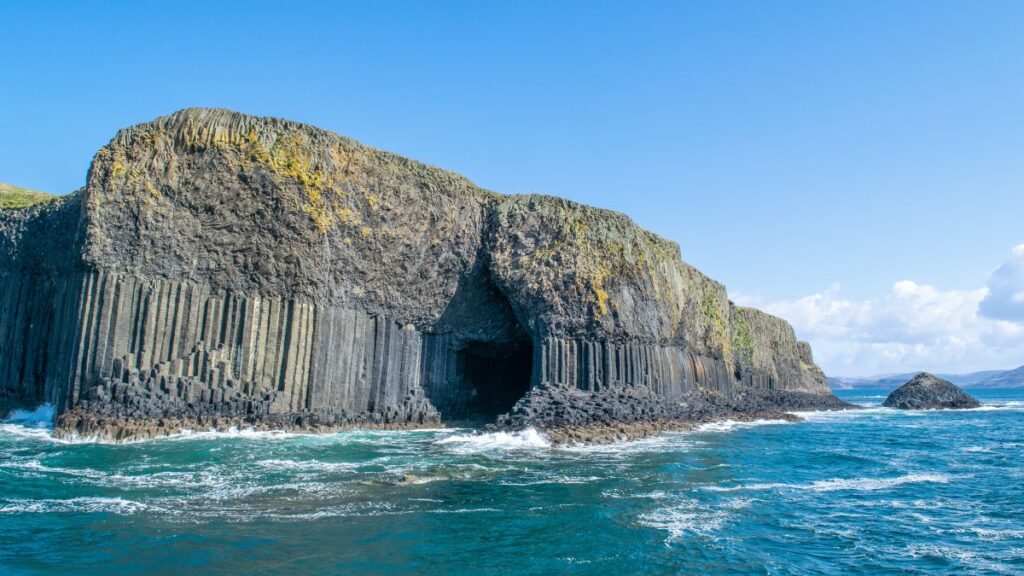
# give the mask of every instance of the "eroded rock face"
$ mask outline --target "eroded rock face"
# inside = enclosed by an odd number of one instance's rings
[[[57,431],[125,437],[124,421],[149,435],[184,422],[228,422],[262,426],[328,429],[351,426],[415,426],[490,419],[509,410],[508,425],[554,425],[548,408],[531,410],[529,402],[575,404],[573,423],[586,424],[582,415],[601,407],[601,424],[610,401],[631,421],[685,414],[691,398],[711,394],[722,400],[782,408],[789,403],[836,405],[810,352],[785,321],[730,303],[723,286],[681,261],[677,245],[639,228],[624,215],[545,196],[506,196],[483,190],[458,175],[369,147],[314,127],[223,110],[191,109],[123,130],[94,157],[86,187],[59,202],[0,214],[0,392],[8,403],[54,402],[63,417]]]
[[[904,409],[955,409],[976,408],[981,403],[950,382],[928,373],[923,372],[917,375],[909,381],[889,394],[882,406]]]

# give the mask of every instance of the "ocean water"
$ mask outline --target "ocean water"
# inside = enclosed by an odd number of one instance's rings
[[[846,399],[874,407],[860,412],[806,413],[804,422],[716,423],[696,431],[607,446],[552,448],[539,433],[474,435],[470,431],[354,432],[317,436],[271,433],[195,433],[126,445],[54,441],[48,437],[46,410],[16,414],[0,426],[0,574],[716,574],[725,572],[763,574],[1024,574],[1024,391],[974,391],[986,406],[971,411],[907,412],[878,408],[883,392],[841,393]]]

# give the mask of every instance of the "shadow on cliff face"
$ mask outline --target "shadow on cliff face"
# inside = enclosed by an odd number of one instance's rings
[[[478,426],[494,422],[498,416],[509,411],[530,389],[533,372],[534,348],[530,333],[518,319],[508,298],[491,280],[485,260],[480,257],[461,279],[431,337],[443,343],[437,346],[428,345],[429,352],[425,359],[424,391],[446,424]]]
[[[480,342],[471,342],[458,353],[463,375],[463,379],[470,397],[466,405],[468,420],[492,422],[500,415],[510,410],[516,402],[526,394],[530,387],[532,368],[532,345],[527,341],[497,346]]]

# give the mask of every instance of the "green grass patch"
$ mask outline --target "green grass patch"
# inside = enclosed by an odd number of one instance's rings
[[[0,209],[23,209],[40,203],[54,200],[56,196],[48,193],[24,188],[4,183],[0,183]]]

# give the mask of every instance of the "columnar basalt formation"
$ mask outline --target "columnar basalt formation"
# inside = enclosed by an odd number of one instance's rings
[[[695,404],[771,408],[838,406],[810,352],[784,321],[729,302],[724,287],[681,261],[677,245],[641,229],[623,215],[545,196],[505,196],[480,189],[461,176],[374,149],[311,126],[219,110],[191,109],[123,130],[94,157],[85,188],[57,202],[0,214],[0,390],[7,405],[53,402],[61,415],[56,432],[131,437],[168,433],[186,426],[230,425],[322,429],[356,426],[404,427],[466,421],[549,427],[688,417]],[[616,403],[620,417],[593,414],[593,406]]]

